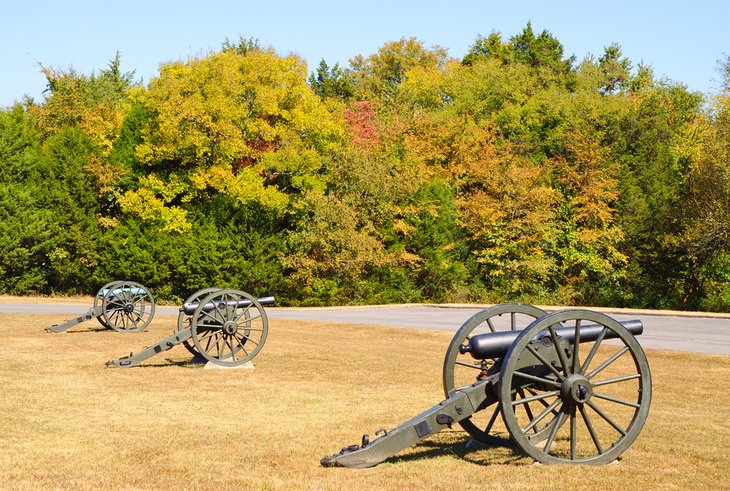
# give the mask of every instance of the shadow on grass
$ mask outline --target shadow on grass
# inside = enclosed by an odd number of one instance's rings
[[[413,446],[408,454],[390,457],[383,462],[398,463],[441,457],[450,454],[462,460],[479,466],[494,465],[512,465],[524,463],[525,455],[509,438],[491,437],[489,444],[477,442],[467,436],[459,439],[450,438],[450,442],[434,440],[423,441]]]
[[[130,367],[114,367],[117,368],[129,369],[150,368],[164,368],[168,367],[191,368],[199,369],[207,364],[208,360],[200,358],[194,357],[187,360],[175,360],[167,358],[162,361],[158,361],[153,363],[148,363],[144,360],[141,364]]]
[[[110,328],[107,328],[103,326],[97,326],[93,328],[89,327],[79,330],[71,328],[67,330],[55,333],[48,331],[52,334],[80,334],[92,332],[97,332],[114,331]],[[51,328],[46,328],[47,330]]]

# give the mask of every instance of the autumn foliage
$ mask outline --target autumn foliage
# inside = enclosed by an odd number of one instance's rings
[[[648,65],[632,66],[615,43],[598,59],[566,57],[561,44],[547,30],[536,35],[529,26],[508,40],[497,33],[478,38],[463,60],[452,59],[442,46],[427,47],[413,38],[386,43],[375,54],[354,56],[347,68],[321,62],[309,76],[305,62],[295,55],[281,56],[251,40],[227,41],[217,53],[162,65],[158,76],[143,86],[121,71],[119,54],[98,76],[44,68],[49,89],[43,102],[30,100],[0,112],[0,225],[3,229],[0,290],[13,293],[88,292],[112,278],[141,280],[163,298],[181,298],[199,287],[232,286],[278,297],[287,304],[476,301],[506,301],[727,310],[730,306],[728,149],[730,145],[728,88],[716,97],[690,92],[681,83],[655,79]]]

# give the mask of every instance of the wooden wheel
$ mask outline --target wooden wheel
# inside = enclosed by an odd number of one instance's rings
[[[145,287],[138,283],[129,281],[121,281],[113,284],[104,294],[102,302],[102,315],[104,324],[119,332],[141,332],[148,326],[154,316],[155,308],[154,300],[151,294]]]
[[[605,464],[614,460],[631,445],[641,430],[648,415],[651,399],[651,378],[647,359],[635,337],[621,324],[605,315],[585,310],[565,310],[540,318],[523,331],[505,355],[500,374],[500,405],[505,425],[516,444],[537,461],[545,463]],[[560,327],[567,330],[571,335],[559,337],[554,330]],[[530,386],[532,394],[526,395],[518,389]],[[542,426],[544,431],[535,432],[537,426]]]
[[[192,315],[185,314],[185,306],[199,303],[204,298],[212,293],[220,290],[220,288],[205,288],[195,292],[191,295],[183,302],[183,306],[180,310],[177,322],[177,329],[180,331],[190,328],[192,323]],[[201,358],[205,358],[196,348],[192,338],[182,342],[184,346],[192,355]]]
[[[450,395],[454,388],[471,384],[493,373],[490,368],[494,366],[494,359],[475,360],[470,354],[462,354],[459,349],[463,344],[467,343],[472,335],[488,332],[493,332],[509,330],[522,330],[536,319],[545,315],[544,311],[534,306],[521,304],[502,304],[480,311],[467,320],[455,334],[450,343],[445,356],[443,368],[443,385],[446,398]],[[487,411],[483,408],[471,417],[458,422],[473,438],[483,443],[493,443],[495,438],[489,435],[496,420],[499,412],[499,404],[493,410]]]
[[[191,317],[191,334],[196,349],[203,357],[220,366],[237,366],[253,359],[263,347],[268,335],[268,321],[264,309],[256,298],[240,290],[224,289],[212,293],[202,299]]]
[[[102,286],[97,293],[94,298],[93,307],[93,312],[102,312],[102,305],[104,297],[108,291],[118,284],[124,282],[117,280],[108,283]],[[102,314],[99,314],[96,318],[102,325],[107,328],[112,329],[112,326],[106,323]]]

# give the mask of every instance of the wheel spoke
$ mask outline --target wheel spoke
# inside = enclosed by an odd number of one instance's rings
[[[256,328],[244,326],[239,325],[239,329],[244,330],[247,332],[251,331],[262,332],[265,330],[261,328]]]
[[[198,338],[200,342],[201,341],[204,341],[202,340],[208,339],[212,336],[213,336],[218,332],[220,332],[217,330],[208,330]]]
[[[589,353],[580,369],[580,374],[585,374],[585,372],[588,368],[599,347],[607,332],[607,328],[605,326],[594,343]]]
[[[615,429],[620,433],[625,436],[627,431],[621,427],[615,422],[599,408],[595,404],[590,401],[587,401],[586,404],[592,409],[607,422]]]
[[[532,411],[529,404],[527,404],[524,406],[528,419],[529,420],[533,420],[534,418]],[[517,392],[523,399],[526,397],[522,388],[518,388]]]
[[[549,325],[548,328],[554,347],[557,353],[561,363],[562,369],[567,378],[568,372],[568,364],[566,359],[565,354],[559,345],[558,338],[553,325]]]
[[[240,318],[244,316],[248,313],[250,309],[253,304],[251,304],[251,305],[242,310],[240,314],[234,315],[234,316],[233,320],[237,322]],[[257,317],[251,318],[252,321],[252,319],[261,317],[260,312]],[[248,320],[250,319],[245,319]]]
[[[201,319],[203,315],[204,316],[208,317],[210,320],[218,325],[222,324],[220,319],[217,318],[204,310],[201,310]]]
[[[574,406],[570,410],[570,459],[575,461],[576,457],[576,446],[577,442],[576,421],[576,410]]]
[[[601,455],[604,451],[599,439],[585,409],[583,404],[579,404],[578,407],[587,428],[596,448]]]
[[[592,382],[593,387],[601,386],[631,380],[641,378],[641,374],[637,373],[638,374],[634,374],[618,377],[596,382]]]
[[[579,368],[579,355],[580,337],[580,333],[581,319],[580,318],[576,320],[575,326],[574,339],[573,350],[572,357],[573,355],[572,373],[578,372]],[[571,424],[575,424],[574,423],[575,416],[573,412],[571,415]]]
[[[526,404],[530,402],[536,401],[557,395],[561,392],[558,390],[552,391],[542,393],[537,395],[521,399],[513,400],[511,402],[513,407],[522,404]]]
[[[551,413],[555,414],[554,410],[562,401],[558,398],[550,404],[546,406],[546,409],[542,412],[534,419],[524,428],[522,430],[523,434],[527,432],[534,427],[541,421],[549,414]],[[557,416],[559,413],[555,415]]]
[[[500,410],[499,404],[495,404],[495,408],[490,418],[486,427],[485,428],[484,433],[487,434],[490,432],[492,427],[495,422]]]
[[[247,357],[249,354],[248,352],[245,348],[243,343],[241,343],[241,339],[238,339],[240,338],[234,336],[237,342],[241,349],[245,354]]]
[[[231,355],[231,359],[234,360],[235,360],[235,354],[233,350],[233,345],[230,340],[230,337],[228,336],[226,337],[225,338],[225,342],[229,349],[230,349]]]
[[[242,337],[246,339],[247,342],[250,342],[258,346],[259,343],[255,341],[250,337],[244,334],[241,334]]]
[[[564,379],[564,376],[550,363],[529,343],[525,348],[534,356],[549,370],[561,381]]]
[[[250,327],[245,327],[253,325],[253,322],[257,320],[263,318],[260,316],[255,316],[257,317],[246,318],[236,317],[234,320],[239,327],[248,329]]]
[[[543,449],[543,453],[549,453],[549,450],[558,431],[563,424],[565,420],[566,415],[562,407],[559,413],[551,430],[548,438]]]
[[[510,326],[512,331],[516,330],[516,314],[515,312],[511,312],[510,315],[511,317],[510,322]]]
[[[481,365],[479,364],[473,363],[469,363],[459,360],[455,360],[454,364],[458,365],[476,369],[481,370]]]
[[[212,354],[212,356],[213,356],[220,359],[221,350],[220,343],[222,339],[222,332],[221,334],[219,330],[215,336],[215,343],[213,344],[213,348],[217,354],[217,356]]]
[[[526,387],[527,392],[528,392],[532,395],[536,395],[539,393],[533,390],[528,386],[529,387]],[[537,401],[540,402],[544,407],[548,407],[549,406],[547,402],[543,399],[541,399]],[[554,410],[553,413],[555,413]]]
[[[489,318],[487,318],[486,321],[491,332],[496,332],[496,329],[492,323],[491,319]]]
[[[594,376],[601,372],[601,371],[607,367],[622,355],[629,350],[628,346],[624,346],[624,347],[609,358],[605,361],[598,367],[585,376],[590,380]]]
[[[124,304],[123,300],[116,296],[111,296],[113,297],[108,298],[107,305],[110,306],[123,306]]]
[[[593,396],[601,399],[631,407],[638,409],[640,408],[640,404],[609,396],[605,395],[598,394],[594,392]]]
[[[558,382],[552,380],[518,371],[514,371],[514,376],[518,376],[522,378],[536,382],[542,383],[556,387],[560,388],[561,384]]]

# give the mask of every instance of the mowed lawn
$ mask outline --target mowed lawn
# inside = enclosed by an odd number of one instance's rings
[[[730,357],[648,350],[654,385],[653,403],[647,426],[620,462],[601,467],[536,465],[511,446],[465,449],[467,435],[456,425],[372,469],[321,468],[318,460],[382,427],[391,428],[437,403],[442,397],[441,378],[442,360],[451,337],[450,333],[358,325],[272,320],[268,343],[254,361],[256,369],[205,370],[181,346],[160,354],[134,369],[106,368],[103,362],[142,349],[174,331],[176,317],[159,315],[144,333],[125,334],[103,329],[96,321],[86,322],[62,334],[44,333],[44,327],[64,320],[64,316],[0,315],[0,489],[453,489],[730,489],[730,394],[725,385],[730,378]]]

